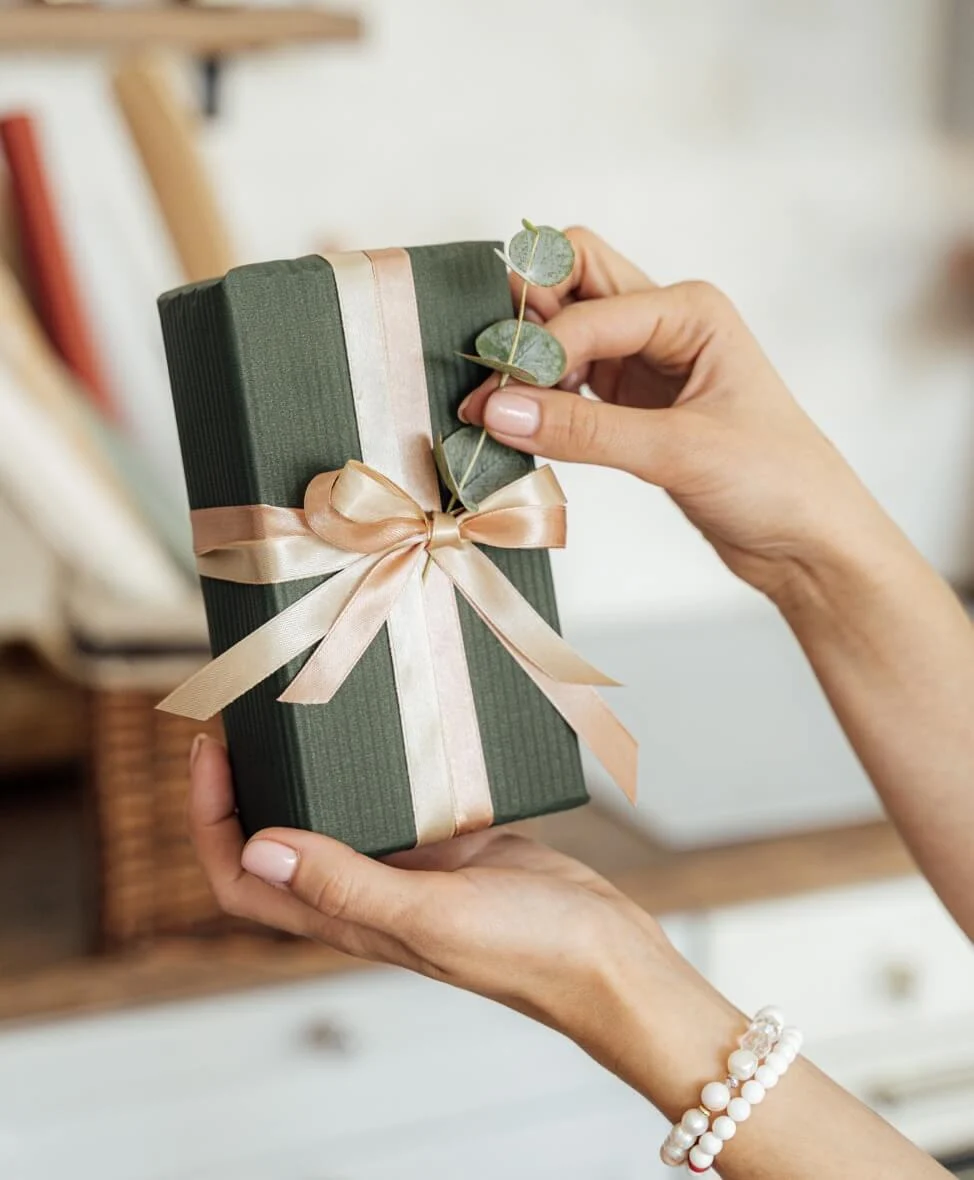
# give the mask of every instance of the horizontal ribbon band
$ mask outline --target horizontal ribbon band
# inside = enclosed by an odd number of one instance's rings
[[[636,744],[592,688],[616,683],[578,655],[476,545],[510,548],[562,548],[566,535],[566,499],[550,466],[540,467],[484,499],[477,510],[454,515],[423,509],[408,493],[370,466],[352,459],[340,470],[317,475],[307,487],[303,511],[263,505],[196,510],[192,515],[195,548],[203,576],[251,584],[284,581],[314,575],[335,574],[212,661],[161,702],[160,709],[202,720],[209,718],[309,647],[318,647],[279,699],[294,704],[324,704],[331,700],[387,618],[415,571],[428,555],[584,741],[632,801],[636,791]]]

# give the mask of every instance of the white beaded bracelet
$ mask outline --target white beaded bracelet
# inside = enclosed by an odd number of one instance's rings
[[[739,1041],[739,1046],[728,1058],[726,1080],[707,1083],[701,1091],[700,1105],[686,1111],[679,1122],[673,1125],[661,1149],[661,1159],[665,1164],[675,1167],[685,1164],[692,1173],[700,1174],[708,1171],[728,1140],[734,1137],[738,1125],[750,1116],[752,1108],[762,1102],[768,1090],[774,1087],[800,1052],[803,1038],[798,1028],[786,1027],[780,1009],[768,1005],[759,1011]]]

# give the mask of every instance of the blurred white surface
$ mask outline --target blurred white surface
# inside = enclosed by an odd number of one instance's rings
[[[0,1172],[11,1180],[47,1180],[68,1173],[77,1180],[426,1180],[455,1175],[471,1180],[493,1180],[500,1172],[515,1179],[608,1176],[621,1180],[663,1179],[664,1168],[652,1164],[667,1124],[643,1100],[560,1035],[491,1002],[403,972],[376,970],[258,992],[0,1033]],[[680,944],[680,923],[669,927]]]
[[[0,643],[20,640],[28,636],[40,636],[48,630],[59,612],[59,597],[56,591],[56,584],[60,571],[59,563],[50,549],[40,544],[29,527],[5,500],[0,499]]]
[[[0,1171],[13,1180],[257,1180],[493,1180],[500,1174],[515,1180],[661,1180],[670,1175],[655,1156],[667,1124],[645,1101],[556,1033],[486,1000],[403,972],[379,969],[250,993],[0,1031]],[[923,881],[907,879],[673,918],[666,927],[679,948],[748,1012],[772,999],[808,1033],[804,1051],[928,1150],[945,1152],[971,1146],[970,1102],[974,1091],[974,964],[969,947]]]
[[[918,308],[947,247],[974,226],[974,152],[940,133],[942,6],[923,0],[863,0],[855,5],[807,0],[605,0],[595,13],[585,1],[358,0],[369,30],[365,43],[240,58],[224,69],[222,114],[204,130],[207,153],[243,257],[248,260],[304,254],[326,242],[347,247],[505,236],[524,215],[558,224],[588,222],[662,281],[705,276],[730,291],[794,390],[930,559],[954,578],[974,574],[974,367],[968,351],[935,346],[915,330]],[[154,330],[153,295],[175,280],[154,211],[110,103],[103,63],[77,57],[24,57],[4,63],[0,102],[40,112],[80,261],[100,249],[105,217],[86,235],[87,210],[102,208],[128,242],[142,236],[119,287],[145,301],[131,340],[122,339],[101,303],[97,309],[119,381],[146,371],[145,332]],[[565,472],[572,509],[572,551],[559,565],[563,613],[569,621],[704,608],[735,600],[739,590],[660,494],[608,473]],[[157,439],[161,463],[173,442],[146,380],[146,427]],[[510,71],[527,46],[539,47],[523,86],[509,85]]]
[[[974,1143],[974,956],[971,945],[922,878],[903,878],[850,889],[833,890],[715,911],[702,917],[695,945],[700,951],[698,965],[711,981],[744,1011],[752,1011],[770,995],[806,1033],[805,1054],[924,1149],[944,1155],[972,1151]]]
[[[770,835],[780,831],[864,820],[878,815],[880,805],[838,725],[799,647],[776,611],[756,598],[746,606],[699,614],[569,628],[568,635],[586,655],[625,685],[605,694],[640,744],[640,775],[637,820],[671,844],[689,846]],[[587,763],[590,780],[603,803],[630,814],[617,790],[603,782],[595,765]]]

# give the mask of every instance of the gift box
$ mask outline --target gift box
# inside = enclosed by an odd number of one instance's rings
[[[498,510],[482,529],[446,512],[450,498],[437,480],[432,439],[458,430],[457,406],[485,374],[463,356],[486,325],[512,315],[508,276],[491,243],[463,243],[255,264],[167,293],[159,302],[214,661],[162,707],[201,717],[222,706],[241,820],[247,834],[275,824],[316,830],[376,856],[486,826],[577,806],[587,800],[576,734],[594,693],[563,651],[547,550],[490,543],[497,520],[533,513],[553,521],[552,478],[527,456],[509,451],[512,496],[527,502]],[[477,576],[511,585],[505,602],[535,636],[520,643],[520,623],[498,626],[460,572],[448,575],[451,562],[477,565]],[[388,500],[385,511],[352,525],[334,506],[361,496]],[[561,674],[529,651],[542,631]],[[348,602],[332,603],[327,627],[314,614],[347,583]],[[373,535],[389,527],[410,534],[390,547]],[[603,740],[612,743],[611,725],[594,705]],[[355,552],[329,566],[337,544]]]

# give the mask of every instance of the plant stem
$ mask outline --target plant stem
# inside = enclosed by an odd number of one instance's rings
[[[526,311],[526,302],[529,285],[528,279],[523,279],[517,321],[507,362],[508,365],[513,365],[517,353]],[[471,475],[480,456],[487,437],[487,430],[483,428],[477,446],[457,486],[457,494],[452,496],[446,511],[451,512],[456,501]],[[540,232],[536,230],[525,271],[530,272],[540,238]],[[510,380],[510,374],[505,372],[501,376],[497,389],[503,389]]]
[[[508,365],[512,365],[516,356],[526,312],[526,299],[530,283],[525,279],[522,284],[522,289],[516,326],[508,359]],[[536,234],[526,269],[529,271],[534,259],[540,234]],[[509,373],[503,373],[498,388],[503,388],[510,378]]]

